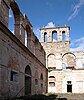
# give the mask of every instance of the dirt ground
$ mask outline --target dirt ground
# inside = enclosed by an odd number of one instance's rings
[[[58,96],[56,97],[62,98],[66,98],[68,100],[84,100],[84,94],[75,94],[70,93],[66,94],[57,94]]]

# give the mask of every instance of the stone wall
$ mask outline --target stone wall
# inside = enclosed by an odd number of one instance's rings
[[[42,44],[44,49],[46,53],[46,66],[48,69],[48,92],[61,93],[65,93],[69,92],[74,93],[84,93],[84,51],[70,51],[70,45],[69,32],[70,28],[67,26],[61,26],[63,27],[58,26],[57,27],[49,28],[42,28],[41,31],[41,44]],[[55,34],[54,36],[52,35]]]
[[[47,91],[47,72],[45,58],[45,52],[43,48],[35,35],[34,35],[32,26],[27,16],[22,14],[17,4],[14,0],[1,0],[0,3],[0,96],[8,97],[15,96],[19,96],[31,94],[37,94],[46,93]],[[15,21],[14,35],[8,28],[8,23],[9,11],[10,7],[12,10],[14,15]],[[27,34],[27,46],[25,46],[25,30]]]

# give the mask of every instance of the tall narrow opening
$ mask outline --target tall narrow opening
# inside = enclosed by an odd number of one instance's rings
[[[26,30],[25,31],[25,44],[26,48],[28,45],[28,36]]]
[[[27,95],[31,94],[31,71],[30,66],[26,66],[25,71],[25,95]]]
[[[53,31],[52,34],[52,41],[55,42],[57,41],[57,31]]]
[[[9,12],[9,16],[8,29],[14,34],[15,34],[14,31],[14,24],[15,24],[13,12],[11,8],[10,8]]]
[[[72,86],[71,81],[67,81],[67,92],[71,92],[72,94]]]
[[[47,34],[45,31],[44,36],[44,42],[47,42],[48,41]]]
[[[66,39],[65,31],[63,31],[62,34],[62,41],[65,41]]]

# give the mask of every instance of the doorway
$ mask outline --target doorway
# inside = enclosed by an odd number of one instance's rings
[[[31,94],[31,71],[29,66],[28,65],[25,69],[25,95],[27,95]]]
[[[71,81],[67,81],[67,92],[73,93],[72,92],[72,86]]]

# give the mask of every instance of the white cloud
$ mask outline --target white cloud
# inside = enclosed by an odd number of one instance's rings
[[[9,18],[12,18],[12,16],[13,15],[9,14]]]
[[[80,38],[76,40],[72,41],[71,46],[74,47],[69,50],[73,51],[84,51],[84,37]]]
[[[73,18],[77,16],[81,8],[84,4],[84,0],[79,0],[79,3],[76,4],[73,9],[73,13],[71,15],[68,19],[68,21],[72,20]]]
[[[9,13],[9,18],[12,18],[13,16],[12,10],[10,8]]]
[[[55,24],[53,22],[50,22],[44,27],[47,28],[55,27]]]

